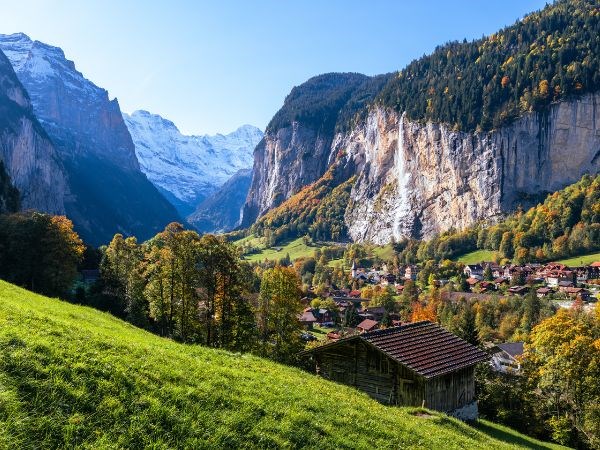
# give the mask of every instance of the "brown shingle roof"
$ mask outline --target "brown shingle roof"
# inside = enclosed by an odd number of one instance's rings
[[[357,328],[367,331],[371,330],[380,324],[377,321],[369,319],[364,319],[361,323],[357,325]]]
[[[425,378],[431,378],[472,366],[487,359],[488,355],[484,352],[436,324],[426,321],[422,321],[383,330],[379,330],[363,334],[360,337],[379,349],[387,355]]]

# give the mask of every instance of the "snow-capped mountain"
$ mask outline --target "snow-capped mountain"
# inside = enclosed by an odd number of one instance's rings
[[[85,78],[76,68],[74,63],[66,58],[62,49],[33,40],[23,33],[8,35],[0,35],[0,48],[7,56],[19,80],[28,92],[35,115],[55,146],[58,156],[66,170],[69,195],[65,197],[66,214],[74,221],[77,231],[89,242],[95,244],[106,243],[117,232],[145,239],[159,231],[168,223],[180,219],[176,211],[141,171],[135,153],[135,147],[123,119],[117,99],[109,99],[108,92]]]
[[[229,134],[206,135],[200,136],[188,136],[181,134],[174,123],[158,115],[143,111],[135,111],[131,115],[123,114],[124,118],[135,145],[135,151],[142,170],[148,178],[178,209],[181,214],[186,215],[194,211],[201,201],[216,191],[241,169],[250,169],[253,164],[253,149],[263,137],[262,130],[246,124]]]

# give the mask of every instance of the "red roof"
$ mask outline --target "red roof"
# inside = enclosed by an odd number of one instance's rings
[[[488,355],[484,352],[436,324],[428,321],[422,321],[383,330],[378,330],[359,336],[379,349],[391,358],[426,378],[430,378],[466,368],[488,359]]]
[[[377,321],[369,319],[364,319],[361,323],[357,325],[357,328],[359,328],[365,331],[370,331],[376,328],[379,324]]]
[[[600,267],[600,261],[596,261],[598,262],[593,262],[593,263],[589,265],[592,267]]]
[[[311,311],[307,311],[300,315],[299,320],[301,322],[309,323],[318,321],[317,320]]]

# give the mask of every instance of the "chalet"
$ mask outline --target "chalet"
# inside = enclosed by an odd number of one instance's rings
[[[490,268],[491,272],[493,278],[497,278],[502,276],[504,272],[503,273],[503,268],[499,265],[495,263],[491,262],[484,264],[486,268]]]
[[[323,326],[332,325],[334,324],[333,314],[329,310],[323,308],[312,310],[315,315],[318,323]]]
[[[475,287],[480,281],[480,279],[474,277],[470,277],[466,279],[466,282],[469,286],[471,288]]]
[[[379,322],[375,320],[369,319],[364,319],[364,320],[356,326],[357,330],[362,333],[371,331],[375,330],[380,327],[379,326]]]
[[[413,265],[409,265],[405,267],[404,277],[407,279],[414,281],[418,278],[417,277],[419,271],[417,266]]]
[[[523,342],[514,342],[510,343],[505,343],[494,346],[491,351],[492,355],[491,364],[492,368],[498,372],[514,374],[519,374],[521,371],[520,357],[523,353]]]
[[[496,290],[496,285],[492,282],[487,281],[483,281],[479,283],[480,291],[482,293]]]
[[[569,288],[573,288],[574,287],[574,283],[571,281],[560,281],[558,284],[558,288],[560,292],[566,292]]]
[[[577,287],[568,287],[563,290],[560,291],[565,293],[570,297],[574,299],[580,299],[583,301],[588,301],[590,298],[590,292],[587,290],[583,288]]]
[[[333,297],[333,301],[339,306],[343,304],[344,305],[346,306],[351,304],[358,309],[361,308],[362,303],[367,304],[371,301],[368,299],[366,299],[354,297]]]
[[[525,295],[529,292],[530,288],[527,286],[513,286],[508,289],[508,293],[515,295],[521,295],[521,296]]]
[[[316,362],[317,373],[325,378],[356,387],[380,402],[397,405],[422,406],[449,413],[465,420],[477,419],[474,373],[476,364],[488,360],[487,354],[439,326],[428,321],[422,321],[360,334],[308,350],[303,354],[311,354]]]
[[[501,289],[499,288],[503,285],[507,285],[509,284],[509,280],[507,278],[503,277],[498,277],[493,281],[496,287],[496,289]]]
[[[464,269],[464,274],[469,278],[476,278],[480,280],[483,279],[483,274],[484,270],[482,266],[479,264],[476,264],[472,265],[466,265]]]
[[[545,279],[547,285],[551,287],[556,287],[560,285],[560,283],[569,282],[573,284],[576,279],[576,275],[573,271],[565,269],[555,270],[547,271]]]
[[[541,287],[536,290],[536,294],[538,298],[542,298],[547,296],[553,294],[553,290],[551,288],[545,287]]]
[[[363,310],[363,313],[368,315],[371,317],[367,317],[378,321],[382,319],[385,313],[385,308],[381,306],[376,306],[378,307],[368,307]]]
[[[305,328],[310,330],[317,321],[310,308],[309,308],[303,312],[299,317],[300,322]]]

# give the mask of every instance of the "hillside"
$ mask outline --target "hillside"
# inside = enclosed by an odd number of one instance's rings
[[[86,448],[209,448],[279,448],[283,447],[340,448],[507,448],[553,448],[483,420],[476,429],[441,415],[417,416],[415,410],[382,406],[350,388],[331,383],[300,371],[251,356],[179,344],[154,336],[98,311],[39,296],[0,281],[0,448],[52,448],[80,446]]]
[[[482,221],[497,221],[521,207],[530,208],[546,195],[580,179],[583,175],[600,173],[600,127],[595,106],[600,100],[598,62],[600,58],[600,11],[596,2],[589,0],[560,0],[489,36],[470,42],[454,42],[443,45],[430,54],[417,59],[396,74],[379,79],[370,78],[370,89],[361,103],[348,100],[361,90],[357,75],[329,74],[316,77],[293,89],[279,112],[273,117],[264,140],[256,149],[252,183],[243,214],[242,225],[248,227],[306,189],[322,188],[333,164],[339,166],[340,182],[356,177],[348,186],[349,200],[335,215],[348,237],[355,241],[383,244],[408,238],[427,239],[451,229],[464,229]],[[327,192],[319,192],[319,198],[325,198],[337,184],[330,185]],[[272,232],[281,232],[275,220]]]

